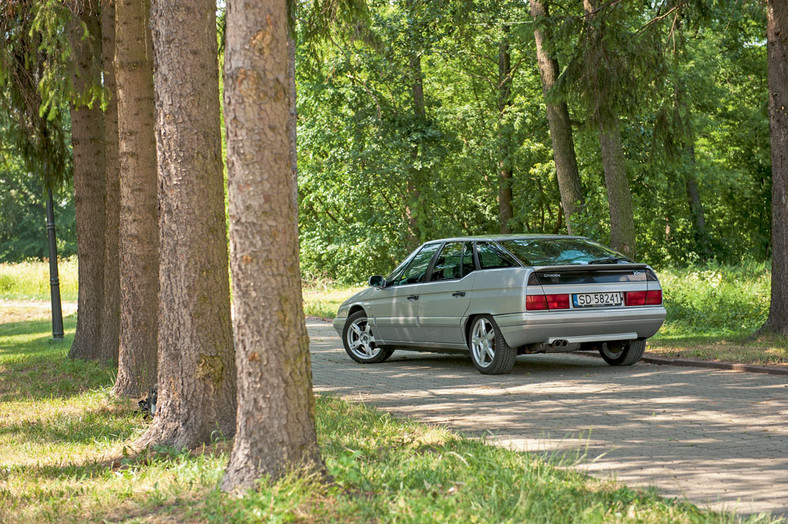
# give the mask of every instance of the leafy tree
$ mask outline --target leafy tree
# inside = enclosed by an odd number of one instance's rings
[[[295,181],[291,175],[293,139],[290,114],[291,89],[288,44],[289,24],[286,0],[228,1],[225,62],[225,118],[227,129],[231,259],[234,306],[234,329],[238,375],[238,419],[234,446],[222,489],[249,488],[264,475],[278,477],[294,466],[305,465],[322,468],[317,442],[308,338],[303,315],[298,254],[297,204],[292,198]]]
[[[25,0],[9,0],[0,7],[0,136],[0,153],[2,160],[3,193],[0,197],[3,212],[0,218],[0,260],[15,261],[30,257],[45,257],[45,236],[43,214],[45,188],[56,190],[71,179],[72,167],[69,134],[70,116],[67,108],[68,76],[65,71],[69,52],[67,36],[59,30],[68,14],[62,7]],[[64,257],[74,253],[73,219],[69,219],[71,206],[66,199],[56,199],[55,206],[66,220],[61,220],[60,251]]]
[[[557,80],[560,71],[557,59],[551,55],[552,33],[550,26],[548,3],[540,0],[530,0],[531,15],[535,21],[534,32],[537,60],[545,98],[546,112],[549,125],[558,182],[560,188],[562,205],[566,217],[568,233],[573,234],[574,215],[583,208],[583,197],[567,103],[562,100],[552,101],[551,92]]]
[[[199,0],[158,0],[151,11],[155,71],[156,119],[160,222],[160,268],[158,359],[158,396],[157,413],[151,426],[138,442],[141,446],[161,444],[190,448],[211,441],[217,430],[229,438],[235,431],[236,407],[236,373],[230,310],[228,257],[221,145],[215,5]],[[257,45],[267,45],[263,34]]]

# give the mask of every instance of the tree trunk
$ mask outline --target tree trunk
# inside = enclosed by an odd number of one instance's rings
[[[406,205],[405,210],[408,227],[407,247],[410,251],[420,244],[422,235],[420,225],[421,220],[419,204],[421,193],[421,180],[422,176],[421,169],[417,167],[422,145],[419,141],[411,145],[412,166],[409,171],[409,177],[406,184]],[[426,110],[424,98],[421,58],[417,50],[413,50],[409,61],[411,80],[411,92],[416,126],[426,125]]]
[[[156,0],[151,13],[155,69],[156,117],[160,222],[160,288],[158,354],[158,397],[157,412],[151,427],[138,441],[138,445],[165,444],[189,448],[209,442],[218,430],[227,437],[234,435],[236,414],[236,372],[230,311],[228,257],[221,150],[215,2],[206,0]],[[267,36],[261,33],[249,43],[259,52],[265,52],[268,44]]]
[[[619,117],[606,89],[602,89],[594,91],[595,123],[599,130],[601,154],[606,183],[609,206],[611,233],[610,245],[627,257],[634,259],[636,254],[635,229],[632,201],[621,138]],[[586,17],[587,30],[591,36],[587,44],[585,67],[589,68],[593,76],[604,74],[605,61],[604,56],[607,51],[604,47],[604,34],[593,24],[596,13],[592,0],[582,0]]]
[[[695,174],[696,164],[695,150],[692,144],[687,149],[687,153],[689,160],[689,164],[688,168],[685,172],[685,185],[689,210],[695,227],[696,241],[698,245],[698,249],[703,259],[707,259],[712,256],[708,233],[705,226],[705,213],[701,198],[698,182]]]
[[[227,134],[231,256],[238,377],[238,418],[235,442],[222,489],[249,488],[263,475],[278,477],[293,467],[322,468],[316,436],[309,344],[303,316],[298,250],[298,229],[295,206],[291,197],[293,190],[289,101],[292,97],[288,53],[287,0],[231,1],[227,5],[227,43],[225,59],[225,118]]]
[[[104,203],[106,216],[105,232],[104,284],[101,326],[101,359],[105,364],[118,362],[119,346],[120,315],[119,248],[119,175],[118,144],[118,118],[117,93],[113,61],[115,48],[115,0],[102,0],[101,7],[102,58],[104,86],[109,96],[107,108],[104,114],[105,138],[106,190]]]
[[[583,205],[582,188],[575,153],[571,126],[567,104],[563,102],[556,104],[548,102],[547,95],[554,85],[559,74],[558,62],[548,54],[547,47],[550,37],[547,29],[542,29],[537,25],[534,31],[538,63],[545,101],[548,122],[553,149],[557,177],[562,204],[569,234],[575,234],[574,215],[582,209]],[[544,3],[540,0],[530,0],[532,18],[537,22],[541,19],[548,16],[548,11]]]
[[[72,144],[74,159],[74,182],[78,259],[78,317],[75,337],[69,352],[69,358],[101,360],[101,324],[104,286],[105,218],[104,200],[106,189],[104,132],[104,120],[98,101],[94,100],[91,107],[83,104],[84,100],[78,100],[71,105],[72,133]],[[97,10],[78,8],[79,14],[75,15],[70,27],[70,38],[74,58],[73,85],[78,98],[84,98],[88,89],[101,84],[101,35],[100,16]],[[88,37],[83,38],[83,27],[80,22],[84,22]]]
[[[621,140],[619,124],[615,123],[608,128],[600,131],[600,145],[608,197],[611,226],[611,235],[610,246],[630,258],[635,259],[635,232],[631,193],[626,173],[625,160]]]
[[[157,354],[159,267],[159,240],[156,149],[154,125],[153,52],[149,27],[150,11],[150,0],[117,0],[116,52],[115,63],[118,89],[120,178],[120,240],[121,250],[120,263],[121,299],[120,347],[117,379],[112,392],[119,396],[137,396],[148,392],[157,379]]]
[[[499,219],[500,233],[505,234],[511,233],[510,221],[513,217],[512,179],[513,175],[511,158],[512,152],[512,130],[508,120],[507,111],[511,104],[511,58],[508,40],[509,27],[504,25],[503,30],[504,36],[499,45],[498,70],[498,100],[499,122],[499,139],[501,146],[501,158],[499,162]]]
[[[770,331],[788,336],[788,108],[788,3],[776,0],[767,0],[767,40],[769,105],[772,169],[772,266],[771,299],[769,314],[762,331]]]

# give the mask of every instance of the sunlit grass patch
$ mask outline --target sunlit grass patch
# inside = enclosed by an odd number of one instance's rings
[[[49,263],[32,260],[18,263],[0,263],[0,299],[31,300],[48,300],[50,296],[50,286]],[[78,284],[77,271],[77,260],[75,256],[67,259],[58,260],[59,283],[61,298],[65,301],[77,301],[77,288]]]
[[[303,287],[304,309],[305,315],[308,316],[333,319],[336,315],[337,310],[342,303],[355,293],[363,289],[363,287],[353,286],[338,286],[326,283],[308,283]]]

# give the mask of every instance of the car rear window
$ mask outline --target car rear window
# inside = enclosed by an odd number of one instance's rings
[[[621,263],[633,262],[619,253],[598,243],[582,238],[527,238],[502,241],[499,244],[519,259],[524,265],[533,266],[567,265],[584,264]]]

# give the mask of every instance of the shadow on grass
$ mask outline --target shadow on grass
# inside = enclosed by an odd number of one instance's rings
[[[91,444],[99,442],[122,442],[132,437],[139,429],[142,419],[128,410],[114,409],[103,407],[97,410],[71,414],[59,414],[44,420],[14,422],[10,424],[0,424],[0,440],[9,443],[23,443],[27,445],[72,444]],[[79,466],[56,466],[69,470]]]
[[[65,330],[67,334],[63,341],[59,341],[51,339],[51,323],[47,320],[25,321],[0,325],[0,376],[0,401],[21,401],[45,398],[69,398],[90,390],[110,386],[117,368],[102,367],[97,362],[68,359],[68,352],[71,345],[77,318],[73,315],[65,318]]]

